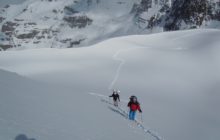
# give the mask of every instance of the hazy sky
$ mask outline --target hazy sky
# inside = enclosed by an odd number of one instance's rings
[[[22,2],[26,0],[0,0],[0,7],[3,7],[7,4],[17,4]]]

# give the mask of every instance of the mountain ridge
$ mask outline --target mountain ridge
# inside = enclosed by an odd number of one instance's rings
[[[19,5],[8,5],[1,9],[0,10],[0,26],[1,30],[0,35],[0,50],[17,49],[15,50],[30,48],[67,48],[89,46],[109,38],[120,36],[138,34],[148,34],[166,31],[180,30],[196,28],[220,28],[220,2],[216,0],[211,0],[207,1],[201,0],[196,0],[192,2],[187,0],[114,0],[110,1],[102,0],[67,0],[63,1],[55,0],[29,0]]]

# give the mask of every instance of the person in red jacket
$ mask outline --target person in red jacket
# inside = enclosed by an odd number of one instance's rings
[[[135,120],[135,118],[137,110],[141,113],[142,113],[142,110],[141,110],[139,102],[137,101],[137,97],[136,96],[132,96],[131,95],[130,100],[128,104],[129,109],[130,107],[129,115],[130,116],[128,116],[130,120]]]

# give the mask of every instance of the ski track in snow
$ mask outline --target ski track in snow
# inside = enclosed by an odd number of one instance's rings
[[[120,75],[120,72],[123,66],[126,62],[126,60],[119,57],[118,57],[120,53],[127,51],[129,51],[139,49],[147,49],[156,47],[157,48],[155,45],[149,44],[147,45],[149,46],[139,45],[141,44],[136,44],[133,42],[131,43],[139,46],[139,47],[125,49],[119,50],[113,55],[113,60],[120,61],[120,63],[116,71],[116,73],[113,79],[108,88],[110,90],[112,90]],[[137,125],[146,133],[144,134],[150,134],[150,135],[158,140],[164,140],[161,136],[157,135],[159,134],[154,132],[148,127],[149,128],[145,128],[145,126],[143,124],[136,120]],[[104,98],[108,99],[107,98],[109,97],[101,94],[95,93],[90,92],[89,94],[95,96],[101,97],[102,99],[101,101],[112,105],[112,103],[108,101],[103,99]],[[189,33],[180,37],[173,38],[171,42],[177,40],[187,37],[192,36],[199,33]],[[127,116],[128,113],[120,107],[118,107],[118,110],[121,112],[117,112],[123,116]],[[170,48],[175,50],[180,48],[177,47],[175,48]],[[126,100],[120,100],[123,102],[129,102]]]
[[[126,62],[126,60],[117,56],[123,52],[130,51],[138,49],[146,49],[153,48],[153,47],[138,45],[138,47],[132,48],[122,49],[117,51],[113,56],[113,60],[117,61],[121,62],[120,63],[116,71],[116,73],[113,79],[108,88],[110,90],[112,90],[120,75],[121,70],[123,66]],[[139,128],[143,130],[146,135],[150,134],[151,136],[157,140],[165,140],[160,136],[158,134],[158,133],[152,131],[149,127],[145,127],[140,121],[136,120],[135,121],[136,123]],[[119,103],[119,105],[118,110],[114,109],[111,107],[109,107],[109,109],[121,115],[125,118],[127,119],[128,115],[128,112],[123,109]],[[107,101],[108,97],[108,96],[102,94],[91,92],[87,93],[93,96],[101,97],[101,101],[111,105],[114,105],[109,101]],[[119,100],[124,103],[126,103],[129,101],[124,99],[123,99]],[[133,43],[135,47],[138,44]]]
[[[121,69],[124,64],[125,64],[125,60],[117,57],[122,51],[123,51],[125,50],[120,50],[118,51],[117,51],[113,57],[114,60],[119,61],[120,61],[120,63],[118,67],[115,75],[113,80],[110,84],[109,86],[109,90],[113,89],[113,87],[117,81],[120,74]]]
[[[121,70],[126,62],[126,60],[122,58],[118,57],[122,52],[130,51],[138,49],[147,49],[156,47],[157,48],[155,45],[151,44],[150,44],[147,46],[139,44],[134,43],[136,42],[130,42],[136,46],[138,45],[138,47],[125,49],[118,50],[113,56],[113,60],[117,61],[121,62],[120,63],[116,71],[116,73],[113,79],[108,88],[110,90],[112,90],[118,79],[120,75]],[[137,121],[137,120],[135,121],[139,123],[138,127],[142,129],[143,130],[145,134],[149,134],[153,137],[158,140],[164,140],[158,133],[154,132],[148,127],[147,128]],[[112,103],[106,100],[104,100],[104,98],[108,99],[108,96],[102,94],[91,92],[89,92],[89,94],[95,96],[103,98],[101,100],[101,101],[112,105]],[[170,42],[177,40],[178,40],[185,37],[192,36],[195,34],[199,34],[197,33],[190,33],[183,36],[172,39],[171,40]],[[120,112],[116,111],[123,116],[127,116],[127,112],[120,107],[118,107],[119,111]],[[121,99],[121,102],[126,103],[129,101],[127,100]],[[178,49],[178,47],[176,48],[170,48],[173,49]],[[119,106],[121,106],[120,104]],[[116,112],[115,110],[114,112]]]
[[[110,97],[102,94],[91,92],[88,93],[88,94],[99,97],[108,98]],[[122,99],[120,99],[120,102],[127,103],[128,103],[128,100]]]
[[[159,137],[158,133],[152,130],[150,129],[152,128],[146,127],[141,123],[142,122],[136,119],[135,122],[138,127],[143,130],[146,135],[149,134],[157,140],[164,140],[160,135]],[[102,97],[101,101],[108,104],[112,106],[111,108],[109,105],[109,109],[114,112],[117,113],[126,119],[128,119],[128,112],[126,110],[119,106],[120,107],[114,107],[113,103],[112,103],[109,101],[103,98]]]
[[[117,113],[123,117],[127,120],[128,118],[128,112],[120,106],[122,105],[120,104],[119,103],[119,107],[115,108],[112,108],[114,107],[113,102],[112,104],[109,100],[108,102],[108,96],[102,94],[91,92],[87,93],[93,96],[100,97],[102,102],[106,103],[110,105],[113,107],[109,107],[111,106],[107,107],[112,111],[116,113]],[[164,140],[158,133],[150,129],[152,128],[148,127],[145,127],[140,121],[136,120],[135,121],[135,122],[138,128],[141,128],[139,129],[143,130],[144,134],[149,135],[156,139],[157,140]],[[121,102],[125,103],[129,102],[126,100],[121,100]]]
[[[116,71],[116,73],[114,77],[114,78],[110,84],[108,88],[110,90],[112,90],[119,77],[120,73],[121,70],[123,66],[126,62],[127,61],[123,59],[119,57],[118,57],[120,53],[124,52],[138,49],[143,48],[145,47],[134,47],[136,48],[131,48],[119,50],[113,55],[113,60],[117,61],[121,62],[120,63]]]
[[[138,47],[125,49],[118,50],[113,56],[113,58],[112,56],[113,60],[121,62],[120,63],[116,71],[116,73],[113,80],[112,81],[109,86],[108,89],[111,90],[115,87],[114,86],[118,79],[120,75],[120,72],[123,66],[126,62],[126,60],[122,58],[118,57],[122,52],[130,51],[140,49],[146,49],[159,48],[157,47],[156,46],[152,44],[148,44],[147,46],[145,45],[138,44],[134,42],[129,42],[135,46],[139,46]],[[184,38],[190,36],[192,36],[199,33],[190,33],[183,36],[174,38],[170,42]],[[176,48],[170,48],[172,49],[176,49],[174,50],[178,49],[178,47]]]

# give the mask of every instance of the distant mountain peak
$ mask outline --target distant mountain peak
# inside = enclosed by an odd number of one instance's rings
[[[29,0],[19,5],[10,5],[0,9],[0,17],[1,39],[0,46],[1,50],[5,50],[9,48],[21,49],[30,48],[38,48],[47,47],[64,48],[88,46],[109,38],[119,36],[137,34],[146,34],[165,31],[163,30],[175,30],[204,27],[219,27],[220,13],[220,2],[216,0],[165,0],[83,0],[65,0],[61,1],[57,0]]]

